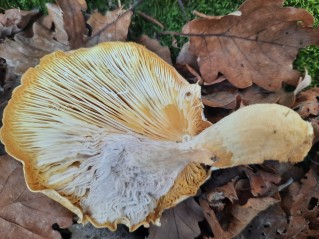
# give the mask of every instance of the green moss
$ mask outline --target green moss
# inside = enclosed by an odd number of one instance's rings
[[[295,62],[294,63],[294,67],[300,71],[303,72],[306,68],[311,76],[312,76],[313,80],[313,85],[319,86],[319,46],[310,46],[301,50]],[[315,18],[315,27],[318,28],[319,24],[319,4],[318,0],[289,0],[285,2],[285,6],[290,6],[307,9]]]
[[[135,12],[132,23],[132,31],[131,37],[144,33],[150,36],[160,39],[163,45],[172,46],[172,36],[162,35],[160,34],[163,30],[158,26],[138,15],[138,12],[142,12],[158,20],[165,26],[164,30],[180,32],[182,27],[187,21],[192,19],[195,17],[192,13],[193,9],[209,15],[224,15],[236,10],[244,0],[182,0],[186,15],[186,17],[177,0],[154,0],[150,1],[144,0],[135,10]],[[319,46],[311,46],[302,50],[293,65],[299,70],[303,72],[306,67],[314,80],[314,84],[319,85]],[[54,2],[54,0],[0,0],[0,6],[4,9],[14,8],[27,9],[37,8],[45,12],[45,2]],[[318,0],[287,0],[284,6],[290,6],[304,8],[313,14],[316,20],[314,25],[319,26],[319,4]],[[92,0],[87,2],[90,11],[96,9],[98,9],[103,12],[117,5],[118,1],[116,0],[111,1],[111,6],[108,5],[110,1],[102,0]],[[137,0],[121,0],[122,4],[127,8],[133,4]],[[180,47],[186,40],[187,38],[177,37],[177,42]],[[171,47],[174,56],[176,56],[179,50]]]

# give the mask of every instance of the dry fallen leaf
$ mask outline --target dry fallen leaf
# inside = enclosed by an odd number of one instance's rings
[[[205,200],[200,200],[200,204],[204,212],[207,221],[213,233],[212,239],[216,238],[221,239],[229,239],[234,237],[240,233],[259,213],[278,202],[278,200],[270,197],[266,197],[262,198],[250,198],[243,206],[236,204],[228,208],[229,214],[227,218],[220,222],[213,209],[210,208],[209,203]]]
[[[0,56],[6,60],[8,67],[13,68],[13,73],[18,75],[22,75],[29,67],[32,67],[38,64],[40,58],[47,54],[59,49],[68,51],[69,47],[55,40],[55,33],[41,24],[42,20],[41,19],[33,24],[32,29],[32,38],[26,32],[22,32],[15,35],[13,40],[7,39],[2,43],[0,45]],[[53,15],[49,16],[53,18],[57,16]]]
[[[247,88],[243,89],[239,89],[232,85],[226,80],[220,83],[207,86],[202,86],[202,93],[203,91],[202,99],[203,103],[208,106],[213,107],[221,107],[227,109],[235,109],[239,104],[240,101],[246,105],[261,103],[277,103],[285,106],[290,107],[294,104],[296,96],[295,96],[294,92],[289,92],[284,90],[283,88],[276,91],[269,91],[262,88],[254,84]]]
[[[225,184],[225,185],[217,187],[210,191],[205,194],[205,198],[209,201],[209,205],[218,211],[222,211],[223,210],[225,205],[224,200],[227,199],[232,203],[233,203],[238,200],[237,192],[236,192],[234,184],[236,180],[232,178],[232,180]]]
[[[315,87],[305,91],[298,94],[297,97],[296,101],[293,107],[301,116],[301,117],[305,119],[309,117],[310,116],[319,116],[319,87]]]
[[[298,53],[299,48],[314,44],[319,44],[319,29],[315,30],[312,28],[314,20],[311,14],[303,9],[288,7],[282,7],[283,0],[248,0],[243,3],[239,9],[242,15],[228,15],[218,19],[196,19],[186,24],[183,29],[183,33],[190,34],[190,45],[192,53],[198,57],[198,63],[200,67],[200,72],[204,80],[207,84],[211,84],[215,82],[221,72],[236,88],[245,88],[250,86],[254,83],[267,90],[274,91],[280,89],[283,82],[285,82],[293,85],[297,85],[300,75],[300,73],[292,68],[292,63]]]
[[[19,9],[8,9],[10,10],[6,10],[4,14],[0,14],[0,39],[4,39],[6,37],[16,33],[24,29],[27,25],[32,17],[39,13],[38,12],[37,10],[28,11],[24,11]]]
[[[87,8],[86,2],[82,0],[57,0],[57,2],[63,14],[63,20],[64,24],[63,27],[67,33],[69,42],[69,45],[71,49],[76,49],[83,46],[84,42],[84,37],[87,33],[86,25],[84,16],[85,15],[81,12],[86,10]]]
[[[229,81],[224,81],[220,83],[208,86],[202,86],[202,100],[203,104],[212,107],[219,107],[227,109],[235,109],[237,105],[240,100],[239,90],[228,82]]]
[[[241,238],[250,239],[254,239],[258,238],[267,239],[273,239],[277,238],[278,239],[282,238],[285,231],[287,227],[287,220],[285,212],[282,209],[279,204],[275,204],[259,214],[257,216],[242,232],[242,233],[233,239],[243,239]]]
[[[65,228],[72,225],[72,213],[57,203],[42,194],[29,192],[24,180],[22,167],[19,162],[8,156],[0,156],[0,224],[1,238],[45,239],[43,238],[54,239],[61,238],[60,234],[52,229],[52,225],[56,223],[61,227]]]
[[[247,176],[249,180],[252,194],[256,197],[259,196],[263,196],[273,188],[276,186],[273,184],[279,184],[281,180],[281,179],[280,175],[273,173],[267,172],[263,170],[258,170],[257,168],[256,172],[255,172],[249,168],[244,168],[244,171]]]
[[[318,217],[319,213],[319,182],[318,167],[310,169],[310,170],[301,181],[301,183],[296,182],[291,185],[288,189],[287,195],[283,198],[282,203],[284,210],[288,211],[290,216],[287,231],[285,234],[285,238],[295,238],[306,239],[310,236],[319,237],[319,221]]]
[[[93,12],[87,22],[91,26],[92,30],[92,35],[90,39],[87,44],[87,46],[92,46],[97,44],[101,42],[110,41],[125,41],[127,37],[129,27],[131,23],[131,18],[134,12],[127,10],[120,8],[113,11],[108,11],[105,16],[98,12]]]
[[[53,35],[54,33],[54,38],[61,43],[65,45],[68,45],[69,43],[69,39],[68,34],[64,28],[63,13],[60,7],[56,4],[47,3],[46,6],[49,15],[48,18],[43,20],[44,23],[46,28],[50,29],[53,23],[54,23],[54,30]],[[50,24],[49,22],[50,20]]]
[[[137,41],[137,43],[138,43],[145,46],[146,48],[155,53],[168,63],[171,65],[172,65],[171,54],[169,48],[166,46],[162,46],[158,40],[150,38],[146,35],[142,35]]]
[[[152,225],[150,226],[148,239],[191,239],[196,237],[200,235],[200,229],[197,222],[204,220],[204,217],[201,209],[197,203],[195,202],[193,198],[190,198],[185,201],[179,204],[175,207],[168,210],[164,212],[161,218],[161,226],[159,227]]]

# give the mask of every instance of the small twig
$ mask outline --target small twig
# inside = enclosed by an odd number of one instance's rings
[[[139,15],[144,18],[158,26],[162,29],[164,29],[164,25],[160,22],[154,18],[142,12],[138,12],[138,16]]]
[[[289,186],[294,182],[292,178],[290,178],[287,180],[288,181],[284,183],[279,186],[278,185],[278,190],[279,192],[283,190]]]
[[[182,12],[183,12],[183,15],[186,22],[190,21],[189,20],[187,14],[185,10],[184,4],[183,4],[182,0],[178,0],[178,2]]]
[[[217,20],[223,17],[224,16],[210,16],[195,10],[192,12],[192,13],[197,16],[203,18],[211,20],[211,19],[215,19]]]
[[[139,5],[144,1],[142,0],[137,0],[139,1],[135,1],[137,2],[135,3],[127,10],[121,14],[113,21],[98,31],[93,35],[89,38],[88,37],[85,41],[85,43],[89,41],[91,39],[97,36],[110,27],[115,24],[116,24],[117,21],[121,18],[127,14],[131,11],[132,11]]]

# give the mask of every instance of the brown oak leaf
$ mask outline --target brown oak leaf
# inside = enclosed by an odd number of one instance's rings
[[[283,82],[293,85],[297,85],[300,73],[292,68],[292,63],[298,53],[299,49],[308,45],[319,44],[319,29],[313,29],[314,18],[307,10],[290,7],[282,7],[284,0],[246,0],[239,9],[240,14],[223,16],[221,19],[196,19],[186,24],[183,29],[183,33],[189,34],[192,53],[196,55],[200,69],[200,73],[207,84],[211,84],[215,82],[221,72],[236,88],[245,88],[250,86],[254,83],[267,90],[274,91],[280,89]]]
[[[61,235],[56,231],[52,229],[52,225],[56,223],[61,227],[65,228],[72,225],[72,213],[57,203],[42,194],[29,192],[24,180],[22,167],[20,163],[7,155],[0,157],[0,226],[1,238],[9,238],[16,239],[20,238],[27,239],[54,239],[61,238]]]
[[[91,38],[88,42],[88,46],[92,46],[105,41],[125,41],[127,37],[129,27],[131,23],[131,18],[134,12],[120,8],[113,11],[108,11],[105,16],[98,12],[94,12],[90,17],[87,22],[92,28],[92,34]]]
[[[49,30],[54,22],[54,38],[61,43],[65,45],[69,45],[69,39],[68,34],[64,28],[63,13],[60,7],[56,4],[47,3],[46,6],[49,15],[48,18],[42,20],[44,24]]]
[[[301,183],[296,182],[291,185],[288,189],[287,195],[283,198],[282,203],[283,208],[288,212],[290,216],[287,231],[285,234],[285,238],[296,238],[305,239],[311,236],[314,237],[319,237],[319,222],[318,218],[319,212],[319,182],[318,167],[309,169],[311,170],[306,174],[305,178],[301,180]]]
[[[275,204],[264,211],[257,215],[255,219],[237,236],[233,239],[243,239],[241,238],[250,239],[262,238],[265,239],[272,239],[276,238],[278,239],[283,238],[283,235],[287,228],[288,223],[287,222],[286,214],[278,204]]]
[[[265,196],[266,193],[272,189],[274,189],[275,185],[273,184],[279,184],[281,180],[281,179],[280,175],[273,173],[267,172],[263,170],[258,170],[257,168],[256,172],[247,167],[245,168],[243,168],[243,169],[249,180],[252,194],[256,197],[259,196]]]
[[[202,98],[203,104],[212,107],[221,107],[227,109],[234,109],[239,106],[240,101],[245,105],[260,103],[276,103],[290,107],[294,104],[296,96],[295,96],[294,92],[287,91],[283,88],[275,91],[269,91],[262,88],[254,84],[247,88],[243,89],[239,89],[232,85],[226,80],[220,83],[207,86],[202,86],[202,91],[203,93]]]
[[[81,12],[86,10],[87,9],[87,5],[85,1],[81,0],[57,0],[57,2],[63,14],[63,27],[67,33],[69,42],[69,45],[71,49],[76,49],[83,46],[84,44],[84,37],[87,33],[86,25],[84,16],[85,15]]]
[[[228,199],[232,204],[233,202],[238,200],[238,198],[236,190],[234,184],[236,180],[235,181],[235,178],[230,181],[224,185],[215,188],[206,193],[205,192],[205,197],[209,202],[210,206],[217,210],[218,211],[222,211],[225,206],[225,202],[224,204],[223,200]]]
[[[206,200],[200,200],[200,204],[204,212],[205,217],[214,235],[208,238],[215,239],[215,238],[222,239],[229,239],[234,237],[240,233],[258,214],[266,209],[270,206],[278,202],[278,200],[271,197],[267,197],[263,198],[250,198],[243,206],[236,204],[229,208],[231,214],[221,222],[219,221],[214,211]]]
[[[161,225],[160,227],[153,225],[150,226],[149,235],[146,239],[191,239],[196,237],[200,235],[200,229],[198,225],[198,221],[205,220],[201,209],[197,203],[195,202],[193,198],[191,198],[179,204],[174,208],[172,208],[164,212],[161,218]]]

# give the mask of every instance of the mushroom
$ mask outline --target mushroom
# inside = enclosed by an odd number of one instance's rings
[[[87,49],[81,49],[71,52],[58,51],[42,58],[39,65],[30,69],[23,75],[21,86],[17,87],[4,112],[1,139],[8,153],[23,164],[26,182],[31,191],[41,192],[63,205],[77,215],[82,223],[90,222],[97,227],[106,227],[115,231],[118,224],[125,224],[132,232],[142,225],[148,227],[150,223],[158,224],[162,212],[188,197],[195,195],[200,185],[208,179],[213,169],[232,167],[241,164],[261,163],[268,159],[294,163],[303,160],[312,145],[313,131],[310,123],[303,121],[298,114],[286,107],[274,104],[264,104],[248,106],[240,109],[213,125],[204,118],[199,84],[190,84],[179,75],[176,70],[153,53],[138,44],[130,43],[109,42]]]

